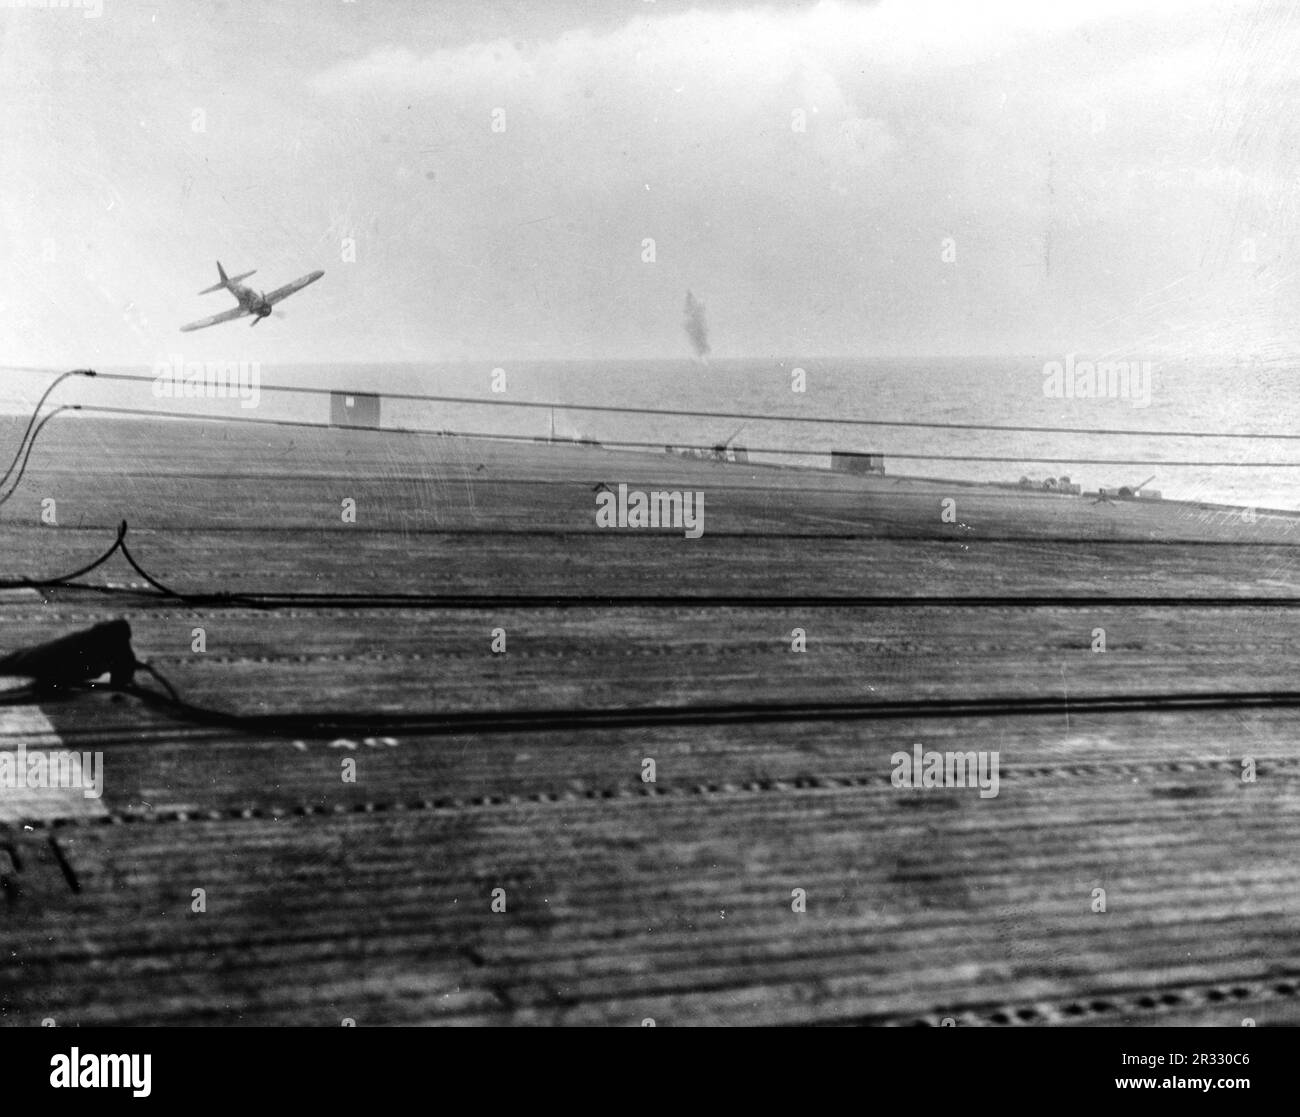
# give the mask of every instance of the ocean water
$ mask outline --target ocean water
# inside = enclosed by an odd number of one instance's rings
[[[1150,358],[1149,399],[1135,387],[1136,398],[1054,396],[1044,367],[1051,361],[1066,365],[1064,355],[1015,357],[870,359],[819,358],[599,361],[395,364],[265,365],[258,368],[263,389],[256,408],[243,408],[233,399],[156,399],[150,383],[66,382],[53,402],[148,408],[180,414],[329,422],[329,397],[280,393],[266,387],[281,384],[366,392],[461,396],[481,403],[382,400],[381,424],[391,426],[473,433],[589,438],[609,445],[625,440],[661,447],[731,442],[748,448],[751,459],[826,468],[831,450],[883,453],[890,474],[1008,482],[1066,476],[1086,489],[1148,483],[1167,498],[1300,510],[1300,369],[1277,362],[1231,365]],[[817,420],[828,416],[886,421],[1073,427],[1120,432],[1105,435],[828,424]],[[10,371],[0,387],[0,408],[11,413],[31,407],[50,377]],[[637,415],[582,411],[581,404],[683,410],[687,416]],[[756,413],[765,418],[740,420],[698,416],[709,411]],[[510,407],[520,401],[555,403],[554,410]],[[504,391],[493,392],[494,368],[504,371]],[[1213,437],[1166,436],[1171,431],[1209,432]],[[153,374],[148,367],[100,370]],[[795,391],[796,370],[802,368],[804,391]],[[1232,433],[1274,436],[1234,440]]]

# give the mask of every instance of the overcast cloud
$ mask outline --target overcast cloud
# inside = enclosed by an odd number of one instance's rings
[[[1282,3],[1111,2],[803,4],[749,7],[636,2],[502,6],[403,4],[158,5],[105,0],[103,12],[0,10],[0,68],[6,111],[0,118],[0,360],[13,364],[150,362],[181,347],[180,323],[224,308],[223,295],[195,295],[215,280],[215,258],[270,288],[319,266],[326,278],[284,305],[288,317],[185,335],[185,355],[278,361],[688,355],[681,310],[687,288],[706,302],[714,356],[1135,350],[1204,355],[1293,352],[1296,303],[1296,20]]]

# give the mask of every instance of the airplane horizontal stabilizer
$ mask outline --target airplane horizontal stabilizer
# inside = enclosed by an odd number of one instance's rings
[[[199,292],[200,295],[216,292],[227,288],[228,284],[243,280],[256,273],[256,268],[249,272],[240,274],[233,277],[225,277],[223,272],[222,281],[210,287]]]

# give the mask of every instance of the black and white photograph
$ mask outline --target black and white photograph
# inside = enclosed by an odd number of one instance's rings
[[[1093,1059],[1097,1094],[1250,1090],[1252,1030],[1300,1024],[1300,15],[1286,0],[194,0],[0,0],[0,1026],[56,1029],[48,1086],[150,1095],[147,1035],[92,1049],[93,1029],[844,1026],[1029,1032],[1176,1030]]]

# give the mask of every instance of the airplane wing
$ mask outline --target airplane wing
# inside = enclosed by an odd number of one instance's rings
[[[322,277],[325,272],[317,270],[265,295],[264,299],[266,303],[273,305]]]
[[[241,305],[219,314],[190,323],[181,327],[182,332],[192,331],[239,318],[248,313]]]

